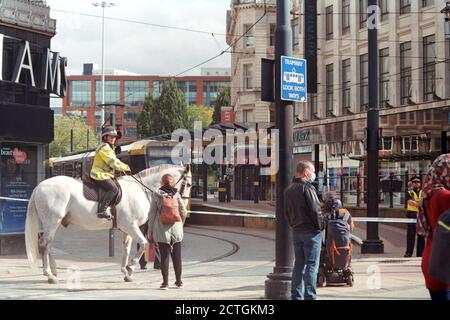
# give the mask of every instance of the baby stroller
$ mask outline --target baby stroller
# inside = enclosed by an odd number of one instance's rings
[[[350,226],[348,222],[351,216],[347,210],[342,208],[341,200],[331,199],[332,203],[330,213],[325,218],[325,225],[326,223],[324,242],[322,242],[320,264],[317,279],[317,287],[324,287],[330,284],[346,284],[353,287],[354,281],[353,271],[350,266],[352,255],[352,245],[350,237]]]

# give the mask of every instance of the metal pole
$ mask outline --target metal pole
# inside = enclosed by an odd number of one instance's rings
[[[86,150],[89,150],[89,144],[90,140],[88,139],[90,139],[89,134],[90,136],[90,131],[91,130],[87,129],[87,136],[86,140],[87,144],[86,146]]]
[[[367,118],[367,168],[368,172],[367,193],[367,216],[376,218],[379,214],[379,185],[378,181],[379,171],[379,94],[378,44],[378,23],[374,25],[369,25],[370,18],[368,20],[368,35],[369,57],[369,108]],[[367,223],[367,238],[363,243],[361,250],[362,254],[370,253],[372,254],[384,252],[384,244],[379,238],[379,231],[377,223]],[[369,7],[373,7],[377,6],[377,0],[368,0]],[[381,17],[377,16],[375,20],[378,22]],[[376,15],[377,11],[373,10],[372,15]]]
[[[72,153],[74,150],[74,134],[73,129],[72,127],[70,134],[70,152]]]
[[[344,202],[344,183],[343,178],[344,180],[344,175],[343,152],[344,144],[345,143],[341,142],[341,165],[340,182],[340,198],[342,205]]]
[[[105,122],[105,112],[104,108],[105,100],[105,70],[104,66],[105,60],[104,46],[105,42],[105,8],[106,4],[104,1],[102,4],[102,100],[101,119],[101,123],[102,127]]]
[[[208,198],[207,199],[208,189],[208,185],[207,181],[208,177],[208,168],[206,163],[204,161],[202,165],[203,183],[203,201],[206,202],[207,202]]]
[[[448,144],[447,131],[442,131],[441,134],[441,154],[447,154],[448,152]]]
[[[256,135],[257,139],[256,144],[256,160],[254,168],[254,203],[257,204],[259,203],[259,199],[260,179],[259,156],[259,132],[258,123],[256,123]]]
[[[292,32],[290,22],[290,16],[291,0],[277,0],[277,19],[275,53],[275,87],[276,109],[276,127],[279,131],[279,151],[280,157],[279,170],[277,176],[276,233],[276,260],[274,272],[268,275],[268,279],[265,283],[265,295],[267,299],[280,300],[286,300],[290,299],[292,271],[292,235],[284,214],[284,191],[292,179],[291,171],[292,171],[292,153],[293,135],[292,131],[293,115],[293,109],[292,104],[281,100],[281,56],[292,56]]]

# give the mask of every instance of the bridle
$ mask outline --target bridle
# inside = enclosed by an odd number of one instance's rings
[[[188,183],[187,182],[187,177],[189,172],[189,168],[186,168],[185,170],[175,185],[178,185],[178,183],[182,182],[179,192],[180,195],[183,200],[189,199],[189,197],[187,197],[183,196],[185,190]],[[139,178],[138,180],[134,175],[130,175],[126,174],[124,175],[129,176],[132,178],[146,190],[150,192],[151,193],[155,193],[155,191],[151,189],[143,183],[140,176],[138,174]]]

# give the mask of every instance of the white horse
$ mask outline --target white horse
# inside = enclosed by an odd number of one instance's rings
[[[57,230],[60,225],[76,225],[88,230],[103,230],[112,228],[114,222],[97,218],[98,203],[86,199],[83,194],[83,185],[81,181],[66,176],[58,176],[44,181],[37,186],[33,192],[28,207],[25,232],[27,257],[32,265],[36,265],[40,248],[42,253],[44,275],[48,277],[48,283],[53,284],[58,283],[56,262],[50,251]],[[165,164],[143,171],[136,175],[117,178],[123,193],[121,202],[116,206],[117,216],[117,226],[124,234],[124,251],[121,269],[125,276],[125,281],[132,281],[132,275],[136,266],[144,251],[144,246],[148,242],[139,227],[147,222],[150,209],[153,204],[151,193],[159,188],[162,175],[171,174],[177,182],[177,187],[185,203],[189,199],[192,177],[190,166],[170,165]],[[130,264],[128,264],[133,240],[140,244],[140,248]],[[38,240],[39,219],[43,228],[43,236]]]

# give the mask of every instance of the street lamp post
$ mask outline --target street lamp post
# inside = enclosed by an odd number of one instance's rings
[[[280,156],[279,169],[277,176],[276,221],[276,248],[275,252],[276,258],[275,267],[273,273],[269,274],[265,284],[265,295],[267,299],[278,300],[289,300],[291,295],[292,261],[292,237],[291,232],[284,214],[284,191],[289,184],[292,177],[291,173],[292,169],[292,143],[293,135],[292,131],[293,115],[293,110],[292,103],[281,100],[281,56],[292,56],[292,31],[290,21],[290,16],[291,0],[277,0],[277,19],[275,53],[275,89],[276,111],[276,127],[279,131],[279,152]]]
[[[108,3],[104,1],[100,2],[92,3],[93,6],[98,7],[102,7],[102,63],[101,61],[102,67],[102,76],[101,74],[102,80],[102,105],[105,105],[105,54],[104,50],[105,42],[105,8],[113,7],[116,5],[113,3]],[[101,114],[101,124],[102,126],[105,122],[105,112],[104,107],[102,107]],[[114,109],[113,107],[112,113],[114,113]]]
[[[105,54],[104,50],[105,38],[105,8],[113,7],[116,5],[110,1],[110,3],[103,1],[102,2],[92,3],[93,6],[98,7],[102,7],[102,97],[101,120],[101,127],[105,122],[105,108],[104,110],[105,102]],[[114,256],[114,229],[110,229],[109,234],[109,256],[112,257]],[[111,113],[113,114],[113,119],[115,119],[115,107],[112,107]],[[102,139],[100,133],[100,140]]]
[[[369,74],[369,108],[367,116],[367,132],[366,136],[367,142],[367,169],[368,173],[367,194],[367,216],[377,218],[379,214],[379,143],[380,139],[379,124],[379,96],[378,41],[378,23],[379,15],[378,10],[374,10],[377,6],[377,0],[369,0],[368,5],[373,11],[371,15],[376,15],[374,24],[370,25],[368,20]],[[377,223],[367,223],[367,238],[363,243],[361,250],[362,253],[371,254],[384,253],[384,245],[382,241],[379,237],[379,229]]]

